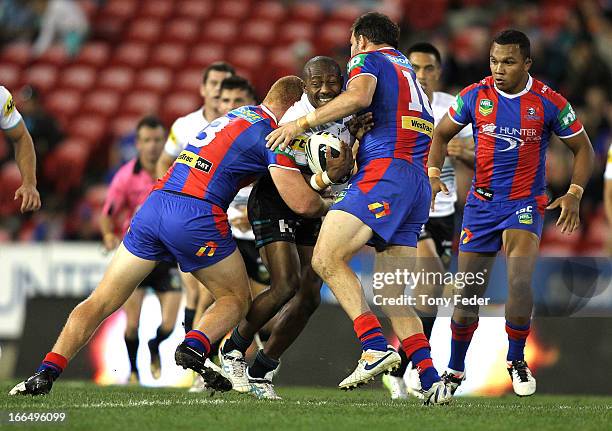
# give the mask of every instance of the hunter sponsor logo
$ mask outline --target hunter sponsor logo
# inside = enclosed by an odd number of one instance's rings
[[[430,137],[432,136],[433,132],[433,124],[426,120],[417,117],[407,116],[402,116],[402,128],[411,130],[425,134]]]
[[[479,105],[479,111],[483,116],[487,116],[491,114],[492,113],[494,108],[494,104],[492,100],[488,99],[481,99]]]
[[[192,152],[184,150],[179,155],[175,162],[185,164],[191,167],[202,171],[208,173],[212,169],[213,163],[207,160]]]
[[[477,195],[488,201],[492,201],[494,196],[494,191],[491,189],[483,187],[476,187],[474,191]]]

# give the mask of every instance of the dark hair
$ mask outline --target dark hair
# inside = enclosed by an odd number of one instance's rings
[[[252,99],[256,101],[257,99],[254,88],[247,79],[237,75],[232,76],[224,79],[221,84],[220,91],[223,91],[224,89],[231,90],[238,89],[245,90]]]
[[[351,27],[351,31],[355,37],[362,36],[366,37],[372,44],[385,44],[397,48],[399,45],[400,30],[398,25],[392,21],[389,17],[383,14],[375,12],[370,12],[358,17]]]
[[[154,115],[148,115],[140,119],[136,127],[137,134],[139,130],[144,127],[152,128],[156,128],[160,127],[164,129],[166,129],[164,125],[158,117]]]
[[[227,63],[222,61],[218,61],[211,64],[203,70],[203,78],[202,82],[205,84],[211,71],[228,72],[232,75],[235,75],[235,69],[231,65]]]
[[[316,56],[307,61],[308,62],[304,65],[303,72],[303,78],[305,79],[310,73],[310,68],[314,66],[319,64],[323,67],[327,67],[334,70],[334,71],[338,76],[342,76],[342,71],[339,65],[333,58],[325,56]]]
[[[515,44],[519,46],[520,51],[524,58],[531,58],[530,49],[530,43],[529,39],[526,34],[520,31],[512,29],[508,29],[501,32],[497,34],[493,40],[493,42],[499,45],[504,45]]]
[[[436,47],[429,43],[425,42],[416,43],[409,47],[406,53],[406,57],[409,57],[413,53],[417,52],[420,53],[424,53],[433,55],[438,63],[438,64],[442,64],[441,56],[439,51]]]

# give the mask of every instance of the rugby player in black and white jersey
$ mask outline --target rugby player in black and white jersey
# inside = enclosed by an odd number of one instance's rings
[[[417,246],[417,265],[415,272],[424,271],[424,273],[445,272],[450,265],[452,244],[454,232],[455,203],[457,198],[455,167],[458,163],[472,167],[474,157],[472,131],[467,125],[449,144],[447,157],[442,168],[441,177],[449,189],[449,194],[437,193],[434,206],[430,211],[429,220],[423,227]],[[406,54],[414,69],[417,79],[431,103],[435,125],[443,117],[456,98],[447,93],[435,90],[439,87],[442,70],[440,52],[430,43],[416,43],[407,50]],[[393,399],[407,398],[409,393],[421,397],[418,373],[414,368],[408,368],[409,362],[402,349],[398,349],[403,361],[398,369],[383,377],[383,382],[390,392]],[[426,305],[417,300],[416,310],[422,321],[425,336],[430,339],[438,307]],[[421,283],[414,288],[413,296],[424,295],[431,297],[439,297],[444,286]]]
[[[312,255],[321,224],[321,219],[309,219],[298,216],[285,205],[268,174],[258,180],[249,199],[248,213],[259,251],[270,272],[271,288],[255,298],[247,315],[221,347],[220,356],[224,370],[232,381],[234,389],[240,392],[249,392],[258,398],[279,399],[272,384],[272,378],[279,363],[280,357],[299,335],[320,302],[321,281],[311,267]],[[303,77],[305,84],[304,96],[285,113],[279,124],[292,121],[305,115],[328,102],[341,93],[343,82],[340,66],[330,57],[314,57],[304,65]],[[351,133],[358,135],[359,121],[346,118],[341,121],[331,123],[309,130],[292,141],[291,150],[304,175],[311,175],[308,165],[305,148],[309,136],[316,132],[325,131],[333,134],[346,144],[352,145],[355,140]],[[272,333],[264,348],[258,352],[253,364],[248,370],[244,355],[256,332],[272,318],[286,304],[273,327]],[[328,174],[332,181],[340,178],[345,174],[336,174],[352,166],[352,156],[339,170],[336,166],[341,165],[340,157],[331,161],[328,157]],[[371,116],[367,114],[359,119],[363,121]]]

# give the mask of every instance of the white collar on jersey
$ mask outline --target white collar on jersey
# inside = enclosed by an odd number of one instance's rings
[[[386,46],[384,47],[378,48],[377,51],[386,50],[392,50],[396,49],[390,46]]]
[[[276,117],[265,105],[262,104],[260,105],[264,111],[274,119],[275,123],[279,124],[278,123],[278,121]]]
[[[529,92],[532,86],[533,82],[531,75],[527,75],[529,76],[527,83],[525,87],[521,92],[514,94],[509,94],[504,92],[496,87],[495,83],[494,82],[494,87],[497,92],[501,95],[507,98],[511,99],[519,97]]]

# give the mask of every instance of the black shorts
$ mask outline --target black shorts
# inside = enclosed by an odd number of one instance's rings
[[[434,242],[438,256],[442,259],[445,264],[450,261],[452,253],[452,245],[454,230],[454,214],[442,217],[430,217],[427,223],[423,227],[419,237],[419,241],[431,238]]]
[[[269,285],[270,281],[270,276],[263,262],[255,245],[255,241],[239,239],[235,239],[238,249],[243,257],[249,278],[263,284]]]
[[[250,195],[248,203],[248,216],[255,235],[255,247],[259,248],[267,244],[277,241],[284,241],[306,246],[314,246],[318,237],[322,222],[320,218],[304,218],[294,213],[282,199],[273,182],[270,175],[264,175],[255,185]]]
[[[172,263],[161,261],[149,275],[140,283],[139,288],[151,288],[156,292],[162,293],[165,292],[181,292],[181,283],[176,263]]]

